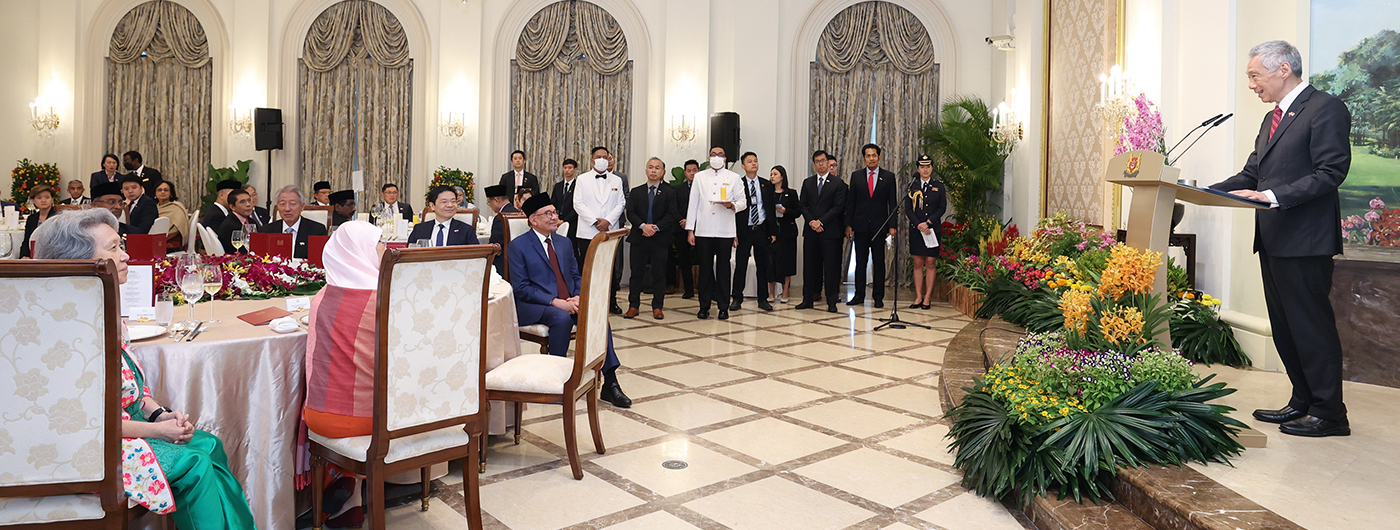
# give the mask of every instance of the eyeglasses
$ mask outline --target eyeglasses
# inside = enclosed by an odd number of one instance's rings
[[[532,215],[537,215],[546,218],[558,218],[559,216],[557,211],[552,210],[550,211],[540,212]]]

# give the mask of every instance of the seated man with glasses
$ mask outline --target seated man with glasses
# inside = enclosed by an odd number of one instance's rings
[[[116,219],[121,220],[126,213],[125,196],[123,195],[121,182],[109,182],[100,184],[93,188],[92,195],[92,206],[110,211]],[[118,233],[122,235],[133,233],[142,233],[125,223],[119,223]]]
[[[475,228],[471,225],[453,218],[459,206],[456,192],[451,186],[441,185],[434,188],[429,192],[434,218],[417,224],[413,228],[408,239],[410,243],[426,240],[431,247],[467,245],[475,245],[479,244]]]

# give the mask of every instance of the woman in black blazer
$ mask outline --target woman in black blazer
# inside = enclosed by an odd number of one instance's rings
[[[910,252],[914,265],[913,275],[916,299],[908,308],[915,309],[920,308],[929,309],[936,275],[935,261],[941,246],[928,247],[925,243],[923,235],[933,233],[941,239],[941,220],[947,209],[945,184],[932,176],[932,161],[926,154],[918,158],[918,172],[911,181],[903,198],[904,208],[909,221],[909,238]]]
[[[774,187],[778,232],[773,247],[771,269],[769,277],[773,279],[769,286],[769,298],[787,304],[791,279],[797,272],[797,239],[798,235],[797,218],[802,215],[798,191],[789,186],[787,173],[784,167],[780,165],[772,168],[770,172],[770,179]],[[774,296],[779,279],[782,284],[781,299]]]
[[[116,155],[112,154],[105,154],[102,159],[102,170],[95,172],[90,175],[89,190],[95,190],[99,184],[113,182],[120,182],[123,176],[120,172],[120,163]]]
[[[58,213],[54,206],[54,191],[52,187],[45,185],[34,186],[30,194],[30,199],[36,209],[29,214],[25,224],[24,236],[19,253],[20,258],[31,258],[30,247],[31,236],[40,225],[52,215]]]

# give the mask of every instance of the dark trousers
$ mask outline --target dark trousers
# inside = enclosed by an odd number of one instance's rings
[[[584,265],[587,249],[591,240],[573,237],[575,238],[570,238],[573,244],[573,251],[578,265],[581,272]]]
[[[1334,264],[1331,256],[1294,257],[1290,258],[1270,256],[1267,252],[1259,251],[1265,298],[1276,347],[1292,384],[1291,407],[1322,419],[1337,420],[1346,418],[1346,408],[1343,402],[1342,385],[1343,357],[1333,309],[1329,298],[1332,282]]]
[[[690,245],[685,235],[675,236],[674,250],[667,268],[673,267],[677,268],[681,285],[684,293],[690,294],[694,293],[695,280],[692,268],[696,263],[694,246]]]
[[[652,309],[662,309],[666,286],[665,266],[669,247],[670,235],[658,233],[650,238],[643,237],[641,241],[632,241],[630,249],[631,267],[629,307],[639,307],[643,290],[649,290],[652,294]],[[644,283],[647,265],[651,265],[651,281],[649,285]]]
[[[867,276],[867,259],[873,255],[873,281],[872,296],[875,301],[882,301],[884,295],[886,270],[885,263],[885,254],[888,231],[883,231],[878,233],[870,233],[854,232],[854,249],[856,256],[855,287],[854,300],[863,300],[864,296]]]
[[[734,269],[732,299],[736,302],[742,302],[744,296],[743,292],[746,286],[748,264],[751,253],[756,264],[757,298],[761,301],[767,301],[768,274],[771,263],[771,248],[770,239],[765,229],[761,226],[756,230],[748,226],[738,226],[738,246],[736,250],[735,271]]]
[[[620,242],[618,250],[614,256],[612,273],[610,291],[611,306],[617,306],[617,293],[620,288],[620,283],[623,276],[624,266],[624,257],[627,253],[630,246],[629,242],[625,240]]]
[[[549,354],[559,356],[568,356],[569,352],[570,336],[579,319],[577,314],[572,315],[563,310],[551,305],[544,307],[538,322],[519,323],[523,326],[532,325],[537,323],[546,325],[549,330]],[[610,377],[620,364],[614,349],[612,334],[609,326],[606,358],[603,365],[603,371]]]
[[[695,237],[696,247],[699,253],[699,266],[698,293],[700,310],[709,310],[712,299],[717,302],[721,310],[727,310],[729,302],[730,274],[730,252],[733,247],[733,238],[725,237]]]
[[[815,303],[821,296],[823,286],[825,286],[828,305],[834,305],[841,300],[840,288],[842,272],[841,259],[843,243],[843,238],[809,237],[804,239],[804,303]]]

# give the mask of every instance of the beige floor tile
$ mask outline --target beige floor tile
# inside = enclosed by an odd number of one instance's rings
[[[410,530],[458,530],[467,527],[467,521],[465,517],[444,503],[440,502],[433,503],[428,511],[422,511],[419,502],[413,502],[385,510],[385,525],[390,528]]]
[[[772,328],[772,330],[812,339],[825,339],[835,337],[850,335],[852,331],[839,329],[835,327],[823,325],[809,321],[807,322]]]
[[[920,420],[911,417],[844,399],[786,413],[787,416],[858,438],[864,438],[912,424]]]
[[[665,435],[665,432],[625,417],[610,410],[600,410],[599,415],[600,426],[605,448],[624,445],[643,440]],[[551,442],[561,448],[564,448],[563,418],[534,424],[526,425],[524,429]],[[576,416],[576,438],[580,455],[595,451],[586,414],[581,411]]]
[[[619,375],[619,384],[623,389],[625,394],[633,399],[639,399],[669,392],[679,391],[680,388],[635,374]],[[603,403],[600,399],[601,406],[605,408],[612,406]]]
[[[861,448],[796,469],[796,473],[872,501],[894,508],[958,482],[961,477],[867,448]]]
[[[914,527],[912,527],[903,523],[898,523],[898,522],[889,526],[883,527],[882,530],[919,530]]]
[[[946,347],[938,345],[931,345],[899,351],[896,355],[922,361],[941,364],[943,361]]]
[[[948,530],[1023,530],[1021,524],[995,500],[982,497],[969,491],[914,515],[918,518],[935,524]]]
[[[941,370],[941,366],[924,362],[914,361],[888,355],[883,355],[845,363],[841,365],[865,371],[903,379],[932,373]]]
[[[757,420],[721,429],[700,435],[700,437],[719,444],[772,465],[780,464],[795,459],[842,445],[847,442],[776,418],[762,418]]]
[[[833,366],[827,366],[786,374],[777,377],[840,393],[846,393],[892,382],[886,379]]]
[[[660,344],[663,348],[698,356],[707,357],[745,352],[754,349],[752,346],[723,340],[713,337],[705,337],[696,339]]]
[[[911,385],[902,385],[859,395],[860,398],[939,419],[942,415],[941,397],[938,390]]]
[[[735,341],[763,348],[771,348],[777,346],[809,341],[809,338],[791,335],[764,330],[756,330],[731,333],[727,338],[728,340]]]
[[[800,312],[788,310],[784,312],[780,304],[775,304],[775,311],[771,312],[753,311],[741,311],[737,313],[731,313],[731,321],[746,325],[765,328],[770,327],[789,325],[799,322],[805,321]],[[757,307],[751,299],[745,303],[745,307]]]
[[[688,331],[684,331],[662,326],[649,325],[626,330],[614,331],[614,337],[621,337],[641,344],[650,344],[695,338],[696,334]]]
[[[939,387],[941,383],[940,384],[941,377],[937,375],[926,378],[917,380],[918,383],[927,385],[935,387]]]
[[[617,349],[617,355],[622,366],[633,369],[688,360],[691,358],[681,355],[664,351],[648,346],[638,346],[622,349]]]
[[[649,374],[667,379],[688,387],[700,387],[742,379],[754,377],[754,375],[746,372],[703,361],[694,361],[694,362],[644,370]]]
[[[757,351],[748,353],[712,358],[722,363],[765,373],[773,373],[811,366],[817,363],[807,359],[779,353],[764,351]]]
[[[956,456],[948,450],[949,439],[944,438],[950,429],[946,425],[935,424],[928,427],[910,432],[883,442],[881,445],[952,466]]]
[[[606,527],[609,530],[698,530],[696,527],[665,511],[659,511],[631,519],[618,524]]]
[[[518,445],[514,444],[511,435],[494,439],[492,444],[488,449],[488,456],[485,476],[489,476],[558,460],[556,456],[524,440]]]
[[[729,333],[753,329],[752,327],[735,322],[733,318],[726,321],[721,321],[714,317],[713,312],[711,318],[703,320],[697,319],[693,310],[683,313],[667,313],[667,320],[668,326],[689,331],[706,336],[723,336]]]
[[[614,348],[625,348],[637,346],[641,343],[630,339],[622,335],[614,335]],[[572,343],[571,347],[575,345]]]
[[[871,517],[874,513],[779,477],[772,477],[689,502],[684,506],[735,530],[833,530],[847,527]]]
[[[739,401],[765,409],[771,410],[788,407],[802,403],[828,397],[826,394],[771,379],[762,379],[710,390],[711,393]]]
[[[733,406],[711,398],[695,394],[684,394],[678,396],[668,397],[653,401],[648,401],[634,404],[631,410],[652,419],[682,430],[688,430],[723,421],[744,417],[755,413],[746,409]]]
[[[662,496],[671,496],[751,472],[758,469],[683,439],[677,439],[662,443],[596,459],[595,463]],[[689,464],[685,469],[673,470],[662,467],[662,463],[669,460],[680,460]]]
[[[806,344],[801,344],[776,348],[776,351],[793,354],[824,362],[835,362],[859,356],[868,356],[871,352],[840,345],[824,342],[815,342]]]
[[[610,315],[609,319],[609,323],[614,332],[620,332],[626,330],[651,327],[649,313],[648,314],[646,320],[638,319],[625,319],[618,315]]]
[[[483,510],[513,530],[552,530],[576,524],[643,504],[642,500],[586,472],[582,481],[574,481],[567,467],[517,478],[481,487],[481,505]],[[464,528],[464,523],[455,528]]]
[[[522,416],[523,420],[528,420],[561,413],[562,406],[558,405],[537,404],[526,404]]]
[[[839,338],[827,339],[827,342],[838,344],[854,348],[862,348],[876,352],[886,352],[906,348],[920,344],[919,342],[898,338],[888,335],[876,333],[865,333]]]

